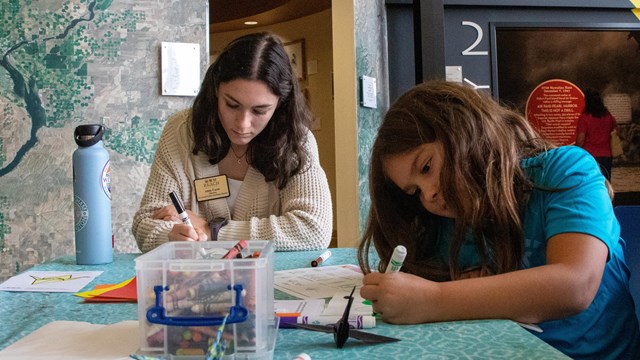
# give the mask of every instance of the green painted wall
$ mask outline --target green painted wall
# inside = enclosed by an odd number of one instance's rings
[[[356,70],[358,85],[359,103],[361,102],[362,84],[361,80],[362,76],[372,77],[376,79],[377,107],[373,108],[358,106],[357,113],[358,161],[358,186],[360,206],[360,232],[364,230],[370,205],[368,181],[368,173],[371,150],[381,120],[389,106],[388,83],[388,72],[386,54],[387,37],[386,32],[386,14],[383,0],[354,2],[356,61]]]

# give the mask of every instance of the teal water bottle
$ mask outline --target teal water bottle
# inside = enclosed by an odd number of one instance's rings
[[[74,132],[74,137],[78,147],[73,154],[73,173],[74,209],[76,260],[77,264],[90,265],[111,263],[113,259],[113,247],[114,243],[112,227],[110,181],[110,163],[108,151],[104,148],[102,138],[104,131],[104,127],[100,125],[79,125]]]

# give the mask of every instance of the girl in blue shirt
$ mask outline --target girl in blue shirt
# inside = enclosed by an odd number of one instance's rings
[[[373,147],[370,170],[371,205],[368,224],[359,249],[359,262],[365,274],[360,296],[373,302],[373,308],[386,321],[399,324],[475,319],[499,318],[538,324],[543,332],[534,334],[571,357],[577,359],[640,359],[640,332],[628,286],[629,274],[623,255],[624,241],[619,238],[620,229],[613,212],[608,185],[593,158],[585,151],[574,146],[557,148],[540,137],[522,116],[497,104],[490,96],[462,85],[437,81],[416,86],[397,100],[386,114]],[[383,273],[396,245],[404,245],[408,251],[401,273]],[[371,272],[367,251],[373,244],[380,257],[379,272]]]

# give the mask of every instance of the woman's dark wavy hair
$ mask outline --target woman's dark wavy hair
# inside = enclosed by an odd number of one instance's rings
[[[592,89],[588,89],[584,91],[585,101],[585,105],[583,113],[590,114],[595,117],[601,118],[607,115],[609,111],[605,105],[600,94],[597,90]]]
[[[193,153],[203,152],[207,154],[211,164],[219,163],[229,151],[230,141],[219,119],[217,90],[220,85],[238,79],[263,81],[279,100],[276,110],[264,130],[250,142],[247,154],[250,164],[261,172],[267,181],[274,181],[280,189],[284,188],[292,176],[304,170],[308,163],[309,156],[304,145],[308,127],[312,120],[312,115],[300,90],[299,84],[280,39],[271,33],[263,32],[243,36],[230,43],[206,72],[200,91],[194,101],[192,109],[192,129],[195,143]]]
[[[394,248],[400,244],[405,245],[408,254],[403,266],[403,271],[438,281],[458,279],[462,272],[457,260],[467,232],[472,232],[480,259],[481,274],[496,274],[515,270],[521,267],[524,244],[522,213],[532,186],[520,164],[522,159],[541,153],[554,146],[542,139],[521,115],[498,104],[489,95],[462,85],[441,81],[434,81],[416,86],[400,97],[387,112],[377,134],[372,151],[369,178],[371,203],[367,226],[358,250],[359,267],[366,273],[371,271],[368,254],[372,243],[380,257],[378,270],[384,271]],[[390,156],[405,153],[423,144],[435,141],[442,142],[444,160],[440,178],[440,194],[457,215],[448,259],[442,259],[438,254],[437,241],[443,219],[426,211],[416,196],[409,196],[392,183],[383,171],[383,161]]]

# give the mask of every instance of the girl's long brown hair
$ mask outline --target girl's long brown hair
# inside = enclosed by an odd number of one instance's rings
[[[522,116],[498,104],[488,95],[463,85],[440,81],[434,81],[416,86],[400,97],[387,112],[378,132],[372,151],[369,178],[371,205],[367,226],[358,250],[359,263],[365,273],[371,271],[368,254],[372,243],[380,257],[379,270],[383,272],[396,245],[403,244],[409,251],[402,270],[430,279],[440,281],[458,278],[462,271],[458,263],[459,253],[467,233],[471,230],[480,259],[481,271],[486,274],[512,271],[520,268],[523,250],[522,212],[533,184],[529,182],[520,165],[522,159],[542,152],[554,146],[542,139]],[[422,144],[441,140],[444,151],[444,160],[440,181],[440,192],[447,204],[456,214],[453,236],[447,260],[438,256],[437,241],[445,223],[444,219],[427,212],[416,197],[407,195],[389,180],[383,171],[382,160],[392,155],[405,153]]]

